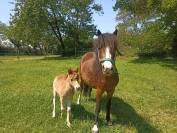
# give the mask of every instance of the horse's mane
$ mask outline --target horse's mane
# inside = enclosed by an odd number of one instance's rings
[[[95,41],[93,45],[94,50],[98,51],[97,50],[97,49],[104,48],[108,46],[113,50],[116,50],[117,48],[117,40],[115,39],[117,39],[116,35],[109,33],[105,33],[100,35],[99,35],[97,39]]]

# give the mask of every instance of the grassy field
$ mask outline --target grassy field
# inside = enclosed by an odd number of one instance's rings
[[[93,124],[95,105],[95,91],[93,91],[91,101],[84,99],[81,101],[81,105],[77,105],[76,102],[77,94],[75,95],[72,107],[72,128],[70,129],[66,127],[65,116],[60,119],[60,109],[59,98],[57,98],[56,114],[56,118],[52,118],[52,82],[55,76],[58,74],[66,73],[68,67],[77,67],[79,64],[79,58],[42,57],[23,57],[19,60],[15,57],[4,57],[0,57],[0,132],[48,132],[71,133],[69,132],[78,133],[89,133]],[[172,58],[162,59],[142,59],[119,57],[116,64],[120,75],[120,82],[116,89],[113,99],[112,104],[111,116],[113,120],[113,127],[107,127],[105,120],[105,95],[102,99],[102,108],[100,114],[100,122],[99,127],[101,133],[153,133],[159,132],[170,133],[177,132],[177,60]]]

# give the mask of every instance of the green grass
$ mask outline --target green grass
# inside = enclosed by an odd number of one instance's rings
[[[72,129],[67,128],[65,121],[66,117],[60,118],[60,109],[59,98],[57,98],[56,114],[56,118],[52,118],[52,84],[54,77],[58,74],[66,73],[68,67],[79,67],[79,58],[73,59],[75,58],[41,57],[21,57],[19,61],[16,57],[8,57],[4,56],[0,58],[0,132],[58,132],[89,133],[93,124],[95,113],[95,91],[93,91],[91,101],[84,99],[81,101],[81,105],[76,105],[77,94],[75,95],[72,107]],[[116,64],[120,75],[120,82],[116,89],[112,102],[111,116],[113,120],[113,127],[107,127],[105,120],[105,95],[102,99],[102,106],[100,114],[100,122],[99,127],[101,133],[128,133],[136,132],[140,133],[161,132],[167,133],[177,132],[177,60],[169,58],[165,59],[137,59],[121,57],[118,60]]]

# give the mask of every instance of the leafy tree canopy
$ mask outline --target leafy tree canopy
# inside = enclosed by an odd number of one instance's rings
[[[155,50],[155,49],[159,49],[159,51],[171,51],[175,54],[177,54],[177,14],[176,16],[177,10],[177,0],[117,0],[113,10],[118,10],[117,18],[119,22],[119,23],[123,23],[125,26],[126,24],[126,29],[130,29],[128,31],[134,32],[134,35],[138,35],[142,41],[141,45],[145,45],[141,47],[144,47],[149,48],[150,44],[152,46],[151,48]],[[135,38],[136,42],[140,44],[140,40],[136,39]],[[118,24],[118,28],[122,27],[122,24]],[[161,49],[158,48],[160,47]]]
[[[95,25],[93,25],[93,21],[92,14],[95,12],[101,12],[102,10],[101,5],[95,3],[94,0],[15,0],[15,6],[14,13],[11,17],[11,21],[9,29],[8,36],[12,39],[18,41],[22,40],[23,44],[30,44],[34,45],[40,42],[47,44],[53,40],[53,43],[57,41],[58,45],[58,49],[65,51],[65,47],[64,40],[69,39],[73,40],[75,46],[79,44],[79,40],[86,39],[89,37],[92,37],[96,29]]]

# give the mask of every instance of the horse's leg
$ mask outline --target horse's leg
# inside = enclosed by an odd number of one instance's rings
[[[113,125],[112,124],[112,122],[110,116],[110,112],[111,104],[112,96],[114,92],[114,91],[110,92],[107,92],[107,97],[106,110],[106,120],[109,126]]]
[[[98,88],[96,90],[96,110],[95,111],[96,113],[94,125],[92,129],[92,131],[93,133],[97,133],[98,131],[98,126],[97,128],[99,114],[100,110],[100,103],[101,97],[103,93],[103,90],[102,90]]]
[[[89,100],[91,97],[92,88],[90,86],[88,93]]]

